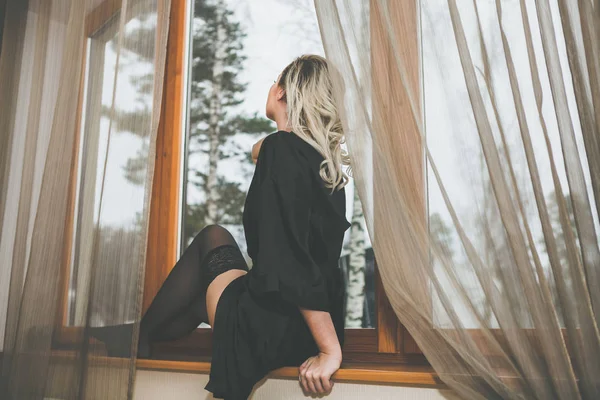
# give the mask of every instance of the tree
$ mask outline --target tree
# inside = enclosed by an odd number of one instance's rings
[[[190,119],[190,134],[188,148],[189,159],[204,155],[207,159],[206,169],[188,163],[188,187],[194,187],[204,194],[204,201],[186,204],[184,234],[187,243],[205,225],[219,223],[241,225],[241,212],[245,198],[239,182],[228,181],[225,176],[219,175],[218,163],[229,159],[236,159],[247,165],[252,163],[248,149],[242,148],[234,139],[237,135],[244,134],[254,136],[274,130],[272,122],[256,114],[248,116],[237,112],[236,107],[244,101],[243,97],[247,84],[239,81],[246,57],[243,54],[244,39],[246,35],[240,23],[232,20],[233,11],[229,10],[223,0],[196,0],[194,16],[192,55]]]
[[[548,195],[548,212],[551,224],[556,234],[556,241],[561,264],[565,265],[569,262],[566,243],[566,236],[561,223],[559,209],[557,202],[556,192],[554,191]],[[562,194],[563,197],[566,204],[567,213],[573,236],[575,239],[577,247],[579,247],[578,234],[577,234],[574,211],[573,207],[573,203],[569,194]]]
[[[452,249],[453,243],[453,234],[451,229],[445,222],[439,213],[435,212],[429,216],[429,233],[431,241],[435,243],[435,247],[439,249],[442,256],[451,259],[454,253]]]
[[[115,324],[136,320],[138,310],[133,306],[124,306],[128,304],[134,304],[136,292],[131,289],[138,284],[137,270],[132,266],[132,262],[138,259],[138,255],[145,250],[140,248],[144,242],[140,239],[139,226],[129,227],[117,227],[106,226],[95,229],[98,242],[98,250],[96,259],[92,263],[92,278],[95,282],[94,286],[93,300],[91,304],[91,322],[93,326]]]
[[[557,202],[556,192],[552,191],[548,197],[548,215],[555,235],[557,250],[560,264],[559,268],[562,268],[562,276],[565,281],[565,285],[572,290],[572,281],[569,272],[569,267],[570,263],[567,248],[567,237],[561,223],[559,208]],[[564,317],[561,311],[560,302],[558,291],[554,275],[549,265],[544,268],[548,271],[548,282],[551,292],[553,305],[557,311],[560,326],[564,326]],[[569,194],[562,194],[566,205],[567,213],[572,234],[575,239],[575,244],[578,249],[580,248],[576,227],[573,203]],[[540,240],[540,242],[547,255],[547,246],[542,234]]]
[[[246,58],[243,54],[245,34],[241,24],[232,20],[233,12],[228,9],[224,0],[195,0],[192,34],[190,101],[189,105],[190,127],[187,149],[186,189],[195,189],[203,195],[203,201],[186,201],[184,212],[184,242],[188,243],[200,229],[206,225],[216,223],[240,225],[245,193],[240,182],[232,181],[219,174],[218,167],[220,162],[230,159],[239,161],[242,168],[253,165],[249,150],[241,147],[236,140],[237,135],[255,136],[273,131],[274,127],[271,121],[258,115],[244,115],[235,108],[244,101],[243,95],[247,85],[239,80]],[[129,76],[137,91],[139,100],[135,110],[127,110],[104,108],[103,115],[111,117],[116,131],[127,132],[142,137],[150,131],[151,105],[143,98],[153,92],[153,73]],[[128,62],[153,61],[154,54],[142,46],[144,38],[155,35],[155,25],[147,22],[152,20],[152,15],[135,15],[140,21],[138,28],[128,31],[123,40],[122,55],[120,67],[124,67]],[[144,185],[149,145],[146,140],[135,155],[130,158],[124,168],[124,176],[130,182],[137,185]],[[206,166],[188,161],[204,160],[203,155],[207,160]],[[139,120],[148,121],[145,125],[140,124]]]
[[[365,283],[367,263],[366,254],[366,235],[364,225],[364,213],[356,185],[354,185],[353,194],[353,210],[350,231],[350,239],[348,247],[349,259],[347,266],[346,310],[345,327],[350,328],[361,328],[369,325],[368,304],[369,298],[365,292]],[[295,5],[304,15],[303,20],[312,21],[309,37],[313,40],[319,40],[317,20],[309,17],[309,13],[314,16],[314,6],[311,1],[301,0],[287,0],[288,4]],[[358,49],[367,49],[369,41],[369,27],[368,14],[364,8],[368,6],[362,1],[359,6],[363,11],[351,14],[360,20],[355,21],[360,28]],[[370,70],[359,69],[360,81],[365,83],[370,77]]]
[[[362,206],[358,195],[358,191],[355,186],[353,190],[354,194],[352,219],[350,231],[350,249],[348,271],[346,314],[345,327],[350,328],[358,328],[362,327],[365,297],[365,273],[366,265],[365,234],[363,224],[364,216]]]

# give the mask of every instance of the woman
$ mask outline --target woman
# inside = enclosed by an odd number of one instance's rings
[[[341,165],[349,165],[348,156],[341,147],[344,139],[341,123],[332,95],[331,69],[323,57],[305,54],[289,64],[270,88],[266,105],[266,116],[277,124],[277,131],[253,145],[252,156],[256,166],[244,205],[243,222],[248,252],[254,263],[250,271],[231,233],[219,225],[210,225],[200,231],[172,270],[141,320],[138,357],[149,357],[151,342],[178,339],[190,333],[203,321],[213,328],[213,347],[210,379],[206,387],[216,398],[247,399],[255,384],[270,371],[282,366],[300,366],[299,381],[307,393],[326,393],[332,389],[331,375],[340,367],[342,359],[345,290],[343,276],[338,264],[344,233],[350,225],[345,216],[345,186],[349,180]],[[129,351],[115,338],[128,336],[120,327],[91,328],[92,335],[104,341],[110,355],[126,355]]]

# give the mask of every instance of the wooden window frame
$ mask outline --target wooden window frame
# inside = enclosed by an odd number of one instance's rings
[[[182,205],[180,186],[181,147],[185,127],[182,122],[184,99],[185,53],[188,41],[186,37],[187,11],[186,0],[172,0],[168,38],[162,107],[157,137],[155,167],[151,200],[143,304],[144,313],[177,260],[179,215]],[[438,387],[440,383],[414,340],[398,320],[385,294],[375,259],[376,299],[377,328],[346,329],[343,365],[337,376],[346,381],[394,382]],[[200,328],[181,340],[153,344],[154,360],[137,360],[140,368],[208,372],[212,342],[212,330]],[[397,24],[402,30],[400,44],[414,62],[414,82],[418,85],[419,76],[417,6],[416,0],[391,3],[393,18],[399,18],[402,22]],[[371,12],[371,36],[378,39],[372,44],[373,78],[387,80],[387,87],[398,79],[391,56],[389,39],[382,29],[379,13]],[[53,348],[68,349],[81,337],[81,328],[67,326],[67,297],[69,286],[70,242],[65,247],[62,283],[63,309],[57,316]],[[89,37],[108,22],[120,9],[121,0],[106,0],[86,17],[86,33]],[[375,121],[391,121],[404,127],[404,137],[414,136],[416,129],[409,108],[392,112],[383,105],[374,104],[374,109],[384,110],[375,114]],[[75,160],[72,167],[70,217],[66,222],[68,237],[72,237],[77,168]],[[273,375],[285,378],[298,375],[296,369],[283,368]],[[83,102],[84,74],[82,74],[77,125],[79,130]],[[398,166],[419,173],[423,167],[421,162],[411,165]],[[79,146],[77,134],[74,146],[75,154]],[[371,0],[371,7],[377,7],[377,0]],[[86,66],[84,53],[82,65],[83,72]]]
[[[145,311],[176,261],[178,215],[182,202],[178,197],[180,176],[177,175],[181,154],[177,153],[180,148],[180,136],[177,132],[183,133],[181,122],[183,80],[185,31],[186,18],[184,0],[174,0],[168,49],[168,57],[165,78],[165,103],[170,107],[161,117],[157,147],[157,160],[153,191],[149,237],[148,258],[144,296]],[[344,363],[367,363],[381,366],[390,365],[428,365],[427,361],[406,328],[399,322],[385,294],[375,259],[376,299],[377,328],[346,329],[346,338],[344,348]],[[393,18],[399,18],[396,25],[402,29],[398,34],[400,44],[414,63],[413,83],[418,87],[420,65],[418,43],[417,2],[413,1],[393,2],[389,5]],[[184,360],[209,358],[212,345],[212,330],[199,328],[183,340],[154,344],[154,352],[159,358]],[[394,69],[388,36],[377,29],[383,29],[381,20],[377,17],[379,13],[371,12],[372,36],[377,35],[381,40],[372,47],[373,74],[391,83],[399,84],[398,72]],[[413,148],[419,149],[420,144],[410,138],[417,134],[417,128],[413,121],[411,112],[408,106],[400,113],[381,107],[388,112],[375,117],[392,121],[398,126],[404,126],[402,142],[412,140]],[[421,160],[413,164],[398,166],[422,176],[423,165]],[[377,1],[371,0],[371,7],[377,7]],[[417,188],[424,193],[424,187]]]

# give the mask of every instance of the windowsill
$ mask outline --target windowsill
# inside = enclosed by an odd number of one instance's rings
[[[333,375],[333,379],[340,382],[391,384],[397,384],[424,387],[444,388],[445,386],[431,367],[425,366],[395,365],[386,366],[382,365],[355,364],[353,365],[345,365]],[[163,360],[138,359],[136,364],[139,370],[153,370],[177,372],[210,373],[210,362],[171,361]],[[267,378],[284,379],[298,379],[298,367],[284,367],[273,371],[269,374]]]
[[[341,368],[334,374],[333,379],[339,382],[383,384],[396,384],[404,386],[411,386],[433,388],[446,388],[431,366],[398,364],[388,364],[343,363]],[[136,359],[136,365],[139,370],[149,370],[171,372],[183,372],[209,374],[211,365],[209,361],[190,361],[151,359]],[[270,372],[266,378],[279,379],[298,379],[298,367],[284,367]],[[123,363],[127,363],[129,359],[91,355],[90,360],[93,364],[106,366],[115,365],[123,366]],[[53,350],[51,358],[53,363],[68,362],[76,358],[75,352],[67,350]]]
[[[339,382],[382,384],[395,384],[405,386],[409,386],[433,388],[446,388],[431,367],[414,365],[397,365],[343,364],[341,369],[334,374],[333,379]],[[136,359],[136,365],[139,370],[149,370],[169,372],[183,372],[208,374],[210,370],[210,361],[179,361],[144,359]],[[297,379],[299,370],[295,367],[283,367],[268,374],[267,378],[280,379]],[[103,356],[89,356],[92,361],[98,365],[108,366],[113,365],[123,366],[127,359],[119,358],[110,358]],[[67,350],[53,350],[51,358],[53,363],[68,362],[76,358],[75,352]],[[0,350],[0,361],[4,353]]]

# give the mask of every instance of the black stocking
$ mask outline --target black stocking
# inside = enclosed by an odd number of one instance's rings
[[[200,231],[175,265],[156,295],[141,321],[138,356],[143,358],[150,356],[150,342],[175,340],[183,337],[190,333],[202,322],[208,323],[206,304],[206,291],[209,282],[218,274],[232,268],[247,269],[247,265],[231,233],[220,225],[209,225]],[[109,355],[126,357],[129,353],[128,348],[131,338],[132,324],[90,328],[91,335],[105,342]]]

